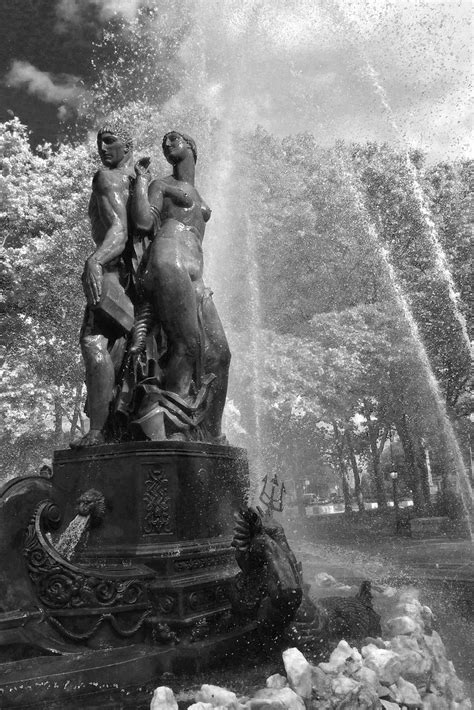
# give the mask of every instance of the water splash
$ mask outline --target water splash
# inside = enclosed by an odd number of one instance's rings
[[[233,358],[229,397],[242,413],[242,422],[248,435],[247,442],[251,467],[251,487],[255,487],[265,473],[263,460],[264,438],[262,423],[261,370],[262,365],[260,344],[261,312],[256,244],[248,207],[249,181],[242,159],[240,129],[252,123],[255,117],[253,102],[242,98],[246,96],[247,58],[244,52],[238,51],[229,59],[231,50],[219,56],[224,68],[217,73],[215,63],[219,48],[210,45],[209,33],[215,33],[216,17],[225,18],[221,25],[231,45],[237,50],[242,39],[255,45],[259,25],[256,20],[261,2],[229,3],[224,7],[212,1],[208,3],[195,2],[194,30],[182,48],[181,59],[188,69],[180,92],[168,104],[174,109],[198,101],[205,105],[214,123],[209,128],[207,159],[199,174],[199,188],[204,196],[208,195],[213,211],[204,242],[205,280],[213,288],[216,305],[231,343]],[[240,381],[232,378],[233,373],[239,373]],[[247,400],[243,401],[243,389]]]
[[[431,392],[438,416],[439,434],[447,455],[448,467],[445,480],[461,502],[471,539],[473,535],[474,519],[474,500],[469,478],[454,430],[447,412],[446,405],[438,381],[433,372],[425,346],[410,306],[408,297],[404,291],[391,262],[389,249],[382,244],[377,230],[369,215],[362,196],[362,191],[358,186],[357,179],[343,155],[339,153],[340,166],[350,190],[354,204],[363,220],[367,235],[379,255],[382,267],[387,275],[389,283],[397,305],[409,329],[412,341],[415,347],[421,370]]]
[[[425,225],[425,232],[436,272],[447,288],[448,295],[451,302],[454,316],[459,325],[465,345],[470,349],[470,340],[467,328],[466,320],[460,308],[460,298],[452,274],[446,254],[442,246],[434,220],[426,202],[425,195],[418,178],[417,170],[410,156],[407,137],[397,121],[386,91],[381,82],[380,76],[372,64],[362,44],[356,41],[356,37],[362,34],[355,21],[350,20],[342,7],[334,0],[329,0],[327,8],[338,25],[347,32],[354,50],[354,55],[359,59],[361,73],[367,78],[379,100],[381,108],[393,130],[398,146],[404,157],[406,169],[411,181],[412,192],[420,214]]]
[[[90,515],[85,515],[77,514],[69,524],[65,531],[61,534],[54,546],[59,554],[68,561],[72,561],[79,550],[79,547],[85,545],[87,541],[89,530]]]

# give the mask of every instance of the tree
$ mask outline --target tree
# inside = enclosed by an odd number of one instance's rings
[[[52,429],[56,434],[56,445],[62,444],[62,418],[66,413],[72,421],[78,418],[82,389],[82,367],[77,341],[81,315],[78,306],[83,300],[78,270],[90,249],[89,227],[87,221],[87,206],[89,195],[89,177],[93,172],[92,154],[86,146],[65,145],[55,152],[47,144],[34,152],[29,145],[27,129],[16,118],[0,126],[0,148],[2,159],[2,173],[0,177],[2,245],[2,280],[6,284],[5,321],[4,325],[6,336],[2,364],[5,374],[2,396],[2,418],[5,430],[13,440],[22,434],[25,426],[42,436]],[[73,405],[76,415],[70,410]]]

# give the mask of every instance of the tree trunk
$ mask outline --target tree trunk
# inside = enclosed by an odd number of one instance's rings
[[[383,472],[380,465],[380,459],[388,434],[388,428],[384,429],[380,442],[378,441],[379,433],[379,426],[372,421],[370,417],[371,413],[369,405],[365,405],[365,417],[366,417],[371,455],[373,476],[375,484],[377,501],[379,510],[387,510],[387,502]]]
[[[431,509],[431,493],[430,489],[428,468],[426,462],[426,456],[425,449],[420,437],[416,437],[414,444],[415,452],[415,458],[416,466],[420,476],[420,481],[422,493],[424,501],[424,510],[429,513]]]
[[[352,514],[352,504],[346,464],[344,456],[344,440],[338,427],[336,422],[333,421],[333,428],[335,440],[335,447],[337,466],[341,475],[342,488],[344,500],[344,506],[345,514]]]
[[[410,479],[409,484],[413,494],[413,498],[414,508],[417,513],[424,514],[426,507],[426,503],[421,482],[421,476],[417,464],[415,448],[412,439],[406,414],[403,413],[395,417],[395,423],[397,430],[403,449],[406,463]]]
[[[349,429],[345,428],[345,434],[346,442],[354,478],[354,483],[355,495],[359,511],[361,513],[365,512],[365,508],[362,491],[360,473],[352,442],[352,438]]]
[[[303,492],[303,484],[301,480],[295,479],[294,484],[295,482],[295,489],[296,501],[298,512],[299,518],[304,524],[306,521],[306,509],[304,501]]]
[[[62,446],[63,432],[62,427],[63,411],[60,392],[58,390],[54,396],[54,444],[55,448],[61,448]]]

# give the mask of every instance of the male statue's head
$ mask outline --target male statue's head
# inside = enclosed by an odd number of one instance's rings
[[[99,130],[97,136],[97,145],[100,158],[105,167],[112,169],[121,167],[133,159],[133,140],[130,132],[127,127],[118,122],[110,122],[103,125]]]
[[[197,149],[195,141],[189,136],[183,133],[176,131],[170,131],[163,137],[162,144],[163,153],[167,161],[172,165],[182,161],[191,153],[195,164],[197,160]]]

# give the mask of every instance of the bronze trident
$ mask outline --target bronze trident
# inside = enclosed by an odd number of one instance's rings
[[[267,508],[267,514],[271,514],[272,511],[278,512],[282,512],[283,508],[283,494],[287,492],[283,481],[280,485],[276,473],[269,482],[267,474],[263,479],[263,487],[259,497],[259,499]]]

